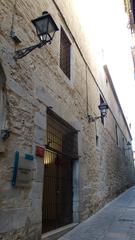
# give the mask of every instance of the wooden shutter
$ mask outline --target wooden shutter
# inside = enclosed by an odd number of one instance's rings
[[[61,28],[60,46],[60,66],[63,71],[68,78],[70,79],[70,50],[71,44],[63,29]]]

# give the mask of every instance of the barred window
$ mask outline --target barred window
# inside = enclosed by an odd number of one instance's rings
[[[117,147],[119,145],[118,132],[118,128],[117,124],[115,124],[115,128],[116,136],[116,141]]]
[[[61,29],[60,44],[60,67],[67,77],[70,79],[70,52],[71,44],[66,34],[63,29],[62,27]]]
[[[100,96],[100,104],[104,103],[104,101],[101,95]],[[104,118],[101,114],[101,122],[104,126]]]

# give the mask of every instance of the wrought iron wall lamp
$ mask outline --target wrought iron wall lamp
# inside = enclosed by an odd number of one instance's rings
[[[52,40],[53,40],[55,32],[59,30],[53,19],[49,13],[45,11],[41,14],[43,15],[33,20],[32,21],[36,29],[37,35],[38,36],[40,41],[39,43],[29,47],[22,49],[16,51],[14,57],[16,60],[22,58],[28,54],[36,48],[40,48],[46,44],[49,43],[50,45]]]
[[[131,143],[129,142],[127,142],[127,148],[124,148],[124,151],[129,150],[131,150]]]
[[[106,117],[107,115],[108,105],[106,103],[102,102],[98,107],[100,111],[101,115],[96,117],[91,116],[93,115],[88,114],[87,118],[88,116],[88,122],[95,122],[97,119]]]
[[[0,132],[1,137],[4,141],[8,139],[11,133],[12,132],[10,128],[5,128],[7,129],[2,129]]]

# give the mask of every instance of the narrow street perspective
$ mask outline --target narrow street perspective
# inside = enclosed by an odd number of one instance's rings
[[[61,240],[135,240],[135,187],[132,187],[124,193],[108,204],[101,210],[99,211],[94,215],[79,225],[73,230],[69,233],[58,239]]]
[[[60,238],[70,240],[88,239],[105,240],[135,240],[134,233],[135,162],[135,13],[135,0],[16,0],[0,0],[0,240],[56,240]]]

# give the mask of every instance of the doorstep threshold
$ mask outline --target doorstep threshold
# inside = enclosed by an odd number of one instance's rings
[[[59,237],[65,234],[69,231],[71,230],[79,224],[77,223],[72,223],[67,225],[66,225],[56,229],[43,234],[42,235],[41,240],[46,240],[50,239],[54,237],[54,240],[56,235],[56,237],[59,236]]]

